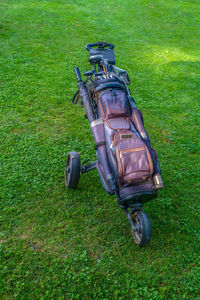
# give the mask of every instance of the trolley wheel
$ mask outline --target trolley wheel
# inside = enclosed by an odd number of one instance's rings
[[[76,188],[78,184],[80,176],[81,170],[80,154],[77,152],[69,152],[66,160],[65,179],[65,183],[68,188]]]
[[[151,224],[148,215],[142,211],[135,211],[131,217],[134,225],[135,226],[137,227],[135,231],[133,231],[133,228],[131,229],[133,238],[134,238],[135,243],[141,246],[147,245],[150,240],[151,236]]]

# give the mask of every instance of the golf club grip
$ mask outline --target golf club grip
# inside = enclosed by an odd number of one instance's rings
[[[75,66],[74,71],[78,82],[81,82],[82,81],[80,72],[77,66],[76,68]]]

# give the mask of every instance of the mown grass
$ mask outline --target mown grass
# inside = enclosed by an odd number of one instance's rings
[[[103,1],[23,1],[5,0],[0,3],[0,30],[1,40],[0,53],[1,145],[1,177],[0,181],[1,211],[1,264],[0,294],[2,299],[187,299],[200,299],[199,246],[199,117],[200,59],[199,50],[200,6],[199,1],[142,1],[119,0]],[[130,227],[123,212],[117,206],[115,198],[106,194],[95,171],[82,177],[78,189],[74,191],[66,190],[64,183],[65,157],[70,150],[80,151],[82,159],[95,159],[93,139],[82,108],[71,105],[71,99],[76,89],[76,82],[72,67],[79,66],[82,72],[89,69],[84,44],[104,40],[114,43],[117,65],[127,70],[132,81],[131,89],[139,108],[143,111],[146,127],[151,137],[152,143],[159,155],[165,187],[158,198],[145,205],[144,209],[151,218],[153,236],[150,244],[144,248],[138,248],[131,239]]]

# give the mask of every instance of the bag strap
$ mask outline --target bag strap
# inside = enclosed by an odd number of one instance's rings
[[[77,104],[79,100],[80,96],[79,90],[78,90],[73,97],[72,102],[72,104]],[[89,81],[90,77],[89,75],[85,81],[85,84]]]
[[[72,102],[72,104],[77,104],[79,99],[80,93],[79,95],[79,90],[78,90],[73,97]]]

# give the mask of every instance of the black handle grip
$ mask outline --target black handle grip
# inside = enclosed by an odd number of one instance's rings
[[[80,72],[77,66],[76,68],[75,66],[74,71],[78,82],[81,82],[82,81]]]
[[[109,46],[108,50],[114,49],[114,45],[110,43],[104,42],[99,42],[95,43],[87,44],[85,47],[87,51],[88,49],[88,51],[94,47],[97,47],[97,45],[99,49],[104,49],[104,48]]]

